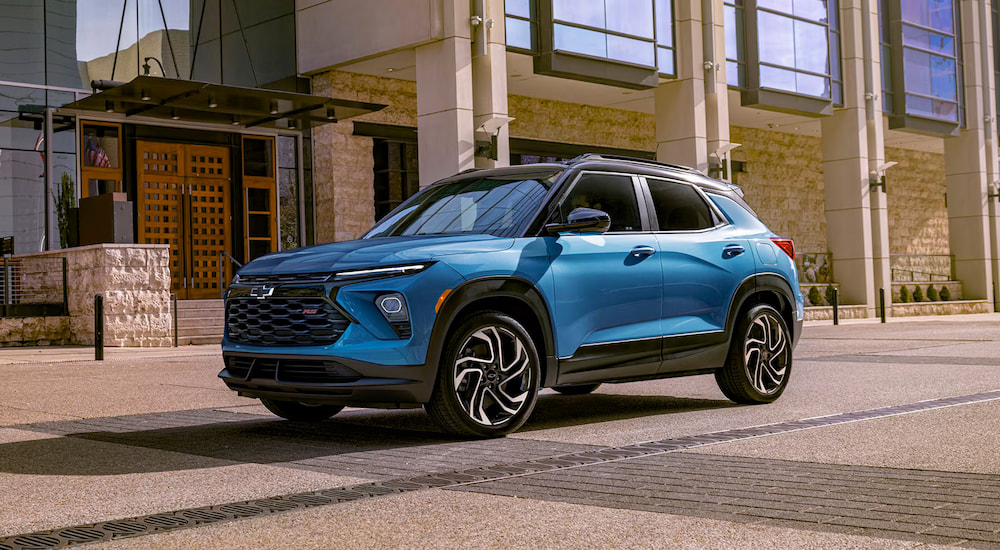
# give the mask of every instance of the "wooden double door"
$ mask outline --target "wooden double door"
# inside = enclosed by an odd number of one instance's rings
[[[196,299],[219,298],[224,285],[232,276],[229,260],[219,262],[221,253],[231,254],[232,237],[231,181],[230,150],[224,147],[138,141],[137,146],[138,187],[136,204],[138,217],[138,243],[170,245],[170,270],[173,290],[180,299]]]

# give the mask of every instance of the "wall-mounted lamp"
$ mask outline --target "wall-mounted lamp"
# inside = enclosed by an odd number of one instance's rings
[[[209,96],[208,108],[213,108],[213,109],[218,107],[218,105],[214,96]]]
[[[329,106],[326,110],[326,119],[330,121],[335,122],[337,121],[335,113],[335,109]]]
[[[736,143],[728,143],[721,146],[709,155],[709,165],[708,176],[724,180],[728,180],[732,172],[731,167],[730,152],[735,149],[742,146],[742,144]]]
[[[886,171],[899,163],[892,161],[880,163],[876,170],[869,173],[869,185],[871,190],[881,189],[882,192],[887,192],[887,186]]]
[[[108,113],[113,113],[114,111],[114,102],[110,100],[106,100],[105,103],[105,111]]]
[[[173,120],[179,120],[180,118],[175,109],[172,108],[170,118]]]
[[[1000,202],[1000,180],[994,182],[988,187],[987,196],[988,200],[991,199],[997,199],[998,202]]]
[[[507,116],[503,116],[489,115],[487,119],[478,126],[475,132],[476,138],[475,144],[476,148],[475,156],[494,160],[498,160],[498,134],[501,129],[515,119]],[[480,137],[485,137],[489,140],[481,140]]]
[[[276,115],[279,113],[277,101],[271,101],[270,104],[269,114],[272,115]]]

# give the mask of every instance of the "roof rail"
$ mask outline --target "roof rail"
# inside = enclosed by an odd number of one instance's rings
[[[704,175],[701,171],[687,166],[668,163],[653,160],[621,155],[593,153],[585,153],[570,160],[567,164],[572,164],[578,162],[588,160],[615,160],[655,166],[665,167],[697,174]]]

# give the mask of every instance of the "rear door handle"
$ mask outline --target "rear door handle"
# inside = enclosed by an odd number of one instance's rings
[[[635,257],[644,257],[649,256],[655,253],[655,248],[651,246],[644,245],[640,246],[636,246],[631,250],[630,254]]]
[[[743,253],[746,250],[743,246],[736,244],[725,246],[723,253],[723,257],[727,259],[735,257]]]

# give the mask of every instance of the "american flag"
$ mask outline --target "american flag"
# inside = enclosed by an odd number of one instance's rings
[[[92,137],[87,140],[86,151],[87,164],[90,166],[111,168],[111,162],[105,151],[100,146],[95,138]]]

